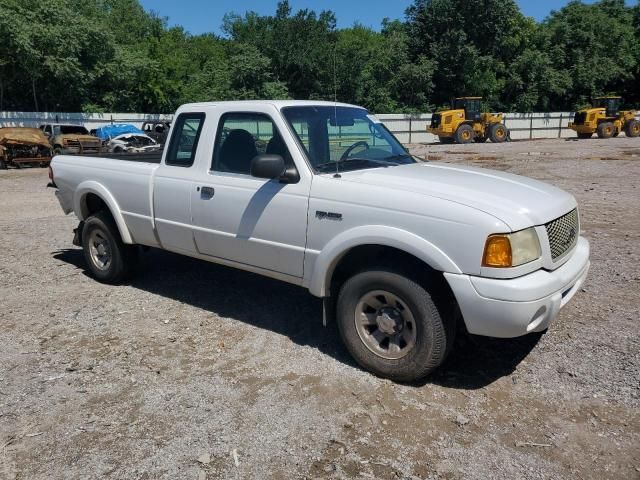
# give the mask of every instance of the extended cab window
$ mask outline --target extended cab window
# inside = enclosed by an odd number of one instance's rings
[[[205,117],[205,113],[185,113],[179,115],[175,124],[166,158],[166,164],[174,166],[189,167],[193,164],[201,131],[204,123]]]
[[[213,171],[245,174],[249,175],[251,162],[254,157],[260,154],[276,154],[282,156],[287,167],[293,166],[293,160],[276,126],[268,115],[259,113],[230,113],[222,116],[219,123],[214,152],[212,167]]]

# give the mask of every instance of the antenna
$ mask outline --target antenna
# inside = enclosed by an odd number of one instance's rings
[[[333,58],[334,76],[334,119],[337,127],[338,124],[337,117],[337,38],[334,44],[334,54]],[[339,160],[335,162],[336,166],[336,173],[334,174],[334,178],[341,178],[339,171]]]

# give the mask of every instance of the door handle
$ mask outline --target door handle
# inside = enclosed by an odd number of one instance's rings
[[[216,190],[212,187],[202,186],[204,187],[197,187],[197,191],[200,191],[200,195],[202,199],[211,199],[214,195]]]

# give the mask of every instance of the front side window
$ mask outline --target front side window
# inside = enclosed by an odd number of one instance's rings
[[[204,122],[205,118],[205,113],[187,113],[179,115],[171,139],[166,158],[166,165],[185,167],[190,167],[194,161],[198,143]]]
[[[250,175],[251,162],[255,156],[263,154],[276,154],[282,156],[288,168],[293,165],[292,158],[277,128],[269,116],[265,114],[240,112],[224,114],[220,120],[216,140],[212,165],[212,170],[220,172],[236,173]]]
[[[341,171],[394,166],[409,163],[416,163],[413,158],[384,125],[362,108],[323,106],[303,106],[301,107],[287,107],[282,110],[284,116],[305,150],[311,165],[317,173],[329,173],[337,169]]]

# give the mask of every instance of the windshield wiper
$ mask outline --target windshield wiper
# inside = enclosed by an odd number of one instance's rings
[[[413,155],[409,153],[404,153],[400,154],[396,154],[388,156],[384,158],[385,161],[394,160],[398,160],[403,158],[412,157],[413,157]]]
[[[340,160],[322,163],[315,166],[316,170],[325,172],[330,172],[339,168],[344,165],[351,164],[361,164],[365,165],[372,164],[377,167],[385,167],[398,165],[395,163],[389,162],[385,160],[378,160],[366,158],[361,158],[355,157]]]

